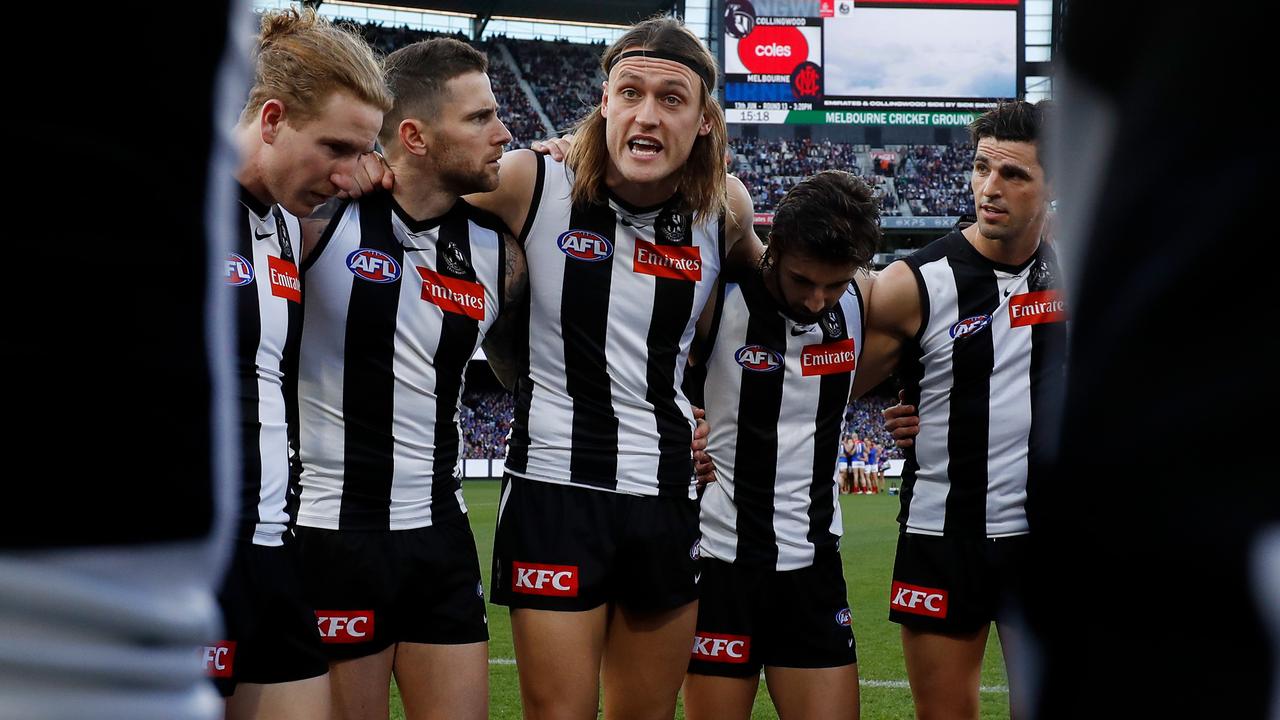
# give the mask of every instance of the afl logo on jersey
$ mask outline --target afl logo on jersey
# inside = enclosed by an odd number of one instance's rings
[[[254,278],[254,273],[252,264],[242,256],[235,253],[227,255],[224,280],[228,286],[243,286],[252,282]]]
[[[954,323],[950,328],[950,336],[954,339],[973,335],[984,329],[990,324],[992,319],[990,315],[983,314],[967,318]]]
[[[582,230],[569,230],[558,237],[557,244],[564,254],[574,259],[592,262],[597,262],[607,259],[612,255],[613,247],[609,240],[597,234]]]
[[[783,363],[782,355],[761,345],[752,344],[741,347],[735,352],[735,361],[745,369],[756,372],[771,372],[780,369]]]
[[[835,618],[837,624],[841,626],[847,627],[851,626],[851,612],[849,608],[843,608],[836,613]]]
[[[347,256],[346,263],[351,272],[361,279],[377,283],[390,283],[399,279],[401,271],[399,264],[387,254],[377,250],[361,248],[352,252]]]

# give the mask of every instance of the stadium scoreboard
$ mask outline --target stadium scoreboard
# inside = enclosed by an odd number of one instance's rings
[[[724,105],[728,122],[754,124],[836,124],[962,127],[999,100],[1017,98],[1023,81],[1023,12],[1020,0],[725,0],[722,68],[725,74]]]

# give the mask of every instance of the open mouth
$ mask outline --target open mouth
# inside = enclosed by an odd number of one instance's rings
[[[628,141],[627,146],[633,154],[642,157],[652,157],[657,155],[663,149],[663,145],[655,139],[649,138],[637,137]]]

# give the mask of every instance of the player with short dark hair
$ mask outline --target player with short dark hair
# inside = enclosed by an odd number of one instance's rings
[[[498,160],[511,136],[499,118],[485,55],[456,39],[440,38],[405,46],[385,58],[385,79],[396,100],[382,124],[380,138],[396,182],[392,192],[367,195],[358,202],[333,204],[306,224],[308,238],[305,268],[308,287],[299,376],[302,429],[298,537],[308,597],[316,605],[331,670],[337,716],[350,719],[387,717],[391,676],[395,676],[408,718],[485,718],[488,714],[487,620],[477,552],[461,490],[461,433],[458,419],[466,367],[479,345],[520,315],[526,285],[523,253],[500,220],[463,200],[461,195],[492,190],[498,185]]]
[[[1027,495],[1046,454],[1045,433],[1032,430],[1051,420],[1064,377],[1066,309],[1055,252],[1042,238],[1052,190],[1040,148],[1047,103],[1003,102],[971,125],[975,147],[972,180],[977,223],[944,237],[880,273],[871,303],[863,368],[856,381],[862,390],[875,386],[895,364],[905,386],[905,403],[919,409],[919,434],[906,452],[899,519],[901,527],[890,600],[890,619],[902,625],[904,656],[919,717],[977,717],[980,664],[992,621],[998,624],[1010,677],[1011,703],[1024,688],[1016,659],[1020,649],[1008,607],[1028,569]]]
[[[840,447],[839,435],[863,338],[864,300],[872,285],[867,270],[880,238],[878,203],[865,183],[849,173],[828,170],[806,179],[791,189],[778,205],[770,243],[758,271],[728,286],[703,325],[710,336],[700,354],[706,367],[705,402],[711,430],[707,449],[717,467],[718,482],[708,486],[701,502],[700,580],[697,630],[684,690],[686,714],[692,719],[750,717],[762,667],[780,717],[857,718],[859,697],[855,645],[839,547],[842,525],[832,452]]]

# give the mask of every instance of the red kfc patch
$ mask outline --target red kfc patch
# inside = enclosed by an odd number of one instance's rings
[[[519,593],[549,596],[574,597],[578,596],[579,580],[578,566],[545,565],[512,561],[512,590]]]
[[[209,677],[220,678],[228,678],[233,676],[236,641],[224,641],[203,647],[203,658],[205,674]]]
[[[374,611],[316,610],[317,626],[323,642],[331,644],[346,644],[366,642],[373,640],[375,622]]]
[[[904,612],[938,618],[943,618],[947,617],[948,594],[946,590],[911,585],[894,581],[891,587],[891,608]]]

